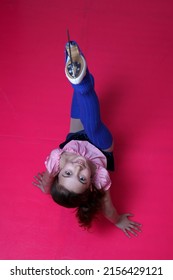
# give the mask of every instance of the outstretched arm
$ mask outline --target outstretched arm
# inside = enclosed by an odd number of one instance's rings
[[[103,208],[102,206],[104,216],[112,223],[123,231],[127,237],[131,237],[130,234],[130,233],[136,236],[138,236],[137,235],[136,231],[140,232],[141,230],[140,231],[141,224],[134,222],[128,219],[128,217],[133,216],[132,214],[124,214],[120,215],[115,208],[112,201],[109,190],[108,191],[107,190],[103,199]]]
[[[42,191],[43,192],[48,194],[49,192],[50,194],[50,188],[53,182],[54,178],[47,170],[45,172],[39,173],[35,176],[34,177],[35,181],[33,182],[33,186],[34,185],[41,189]]]

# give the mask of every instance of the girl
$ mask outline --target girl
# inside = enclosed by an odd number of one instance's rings
[[[61,143],[58,148],[53,150],[47,158],[45,162],[46,167],[46,171],[37,175],[33,184],[41,189],[44,193],[50,193],[54,201],[60,205],[70,208],[75,208],[77,217],[80,225],[86,228],[90,227],[94,218],[99,211],[102,211],[105,217],[111,222],[119,228],[130,238],[130,234],[137,235],[136,231],[140,231],[140,224],[129,220],[130,214],[119,215],[112,202],[109,190],[111,183],[110,177],[107,170],[114,171],[113,144],[113,139],[111,133],[101,120],[100,113],[99,102],[94,89],[94,78],[90,73],[87,66],[86,61],[79,47],[75,41],[70,41],[65,47],[66,60],[65,73],[74,90],[71,108],[71,113],[70,132],[67,136],[65,142]]]

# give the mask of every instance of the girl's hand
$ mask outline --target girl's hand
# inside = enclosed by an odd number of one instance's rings
[[[115,225],[119,228],[124,232],[126,236],[130,238],[131,237],[129,233],[130,233],[135,236],[137,236],[136,230],[138,232],[141,232],[140,228],[141,226],[142,225],[136,222],[134,222],[128,219],[128,217],[134,216],[131,214],[121,214],[119,218],[117,223]]]
[[[34,175],[35,182],[34,180],[33,185],[39,188],[40,190],[41,188],[41,191],[45,193],[44,182],[43,181],[43,177],[45,172],[41,172],[43,173],[38,173],[35,177]]]

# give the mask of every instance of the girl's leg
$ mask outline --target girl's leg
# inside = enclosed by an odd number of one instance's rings
[[[86,133],[93,144],[102,149],[105,150],[109,149],[113,143],[113,139],[111,134],[107,127],[104,124],[101,119],[100,112],[100,107],[98,98],[94,89],[94,79],[87,69],[87,72],[83,80],[78,84],[72,84],[74,91],[72,105],[71,116],[73,117],[80,118],[82,124]]]
[[[98,147],[104,150],[110,149],[113,143],[113,139],[111,133],[101,120],[100,112],[100,108],[99,101],[94,89],[94,80],[92,76],[87,69],[86,62],[77,44],[73,40],[71,43],[66,45],[66,61],[67,59],[65,70],[66,75],[70,82],[74,90],[73,98],[72,103],[71,115],[72,119],[79,119],[75,122],[76,126],[78,124],[79,126],[74,127],[74,120],[72,120],[72,129],[75,130],[82,125],[83,125],[85,131],[92,143]],[[71,59],[69,58],[70,52],[71,48]],[[80,117],[81,122],[82,123],[78,122]]]
[[[70,133],[74,133],[79,131],[84,130],[83,124],[82,123],[80,119],[80,111],[77,100],[75,92],[74,93],[72,98],[71,111],[70,128]]]

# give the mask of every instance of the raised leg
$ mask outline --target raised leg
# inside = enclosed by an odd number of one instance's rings
[[[75,132],[84,128],[85,131],[92,143],[98,147],[104,150],[108,150],[112,147],[113,141],[112,135],[108,129],[104,124],[101,119],[100,112],[100,108],[99,101],[94,88],[94,80],[93,76],[89,73],[84,56],[81,53],[77,44],[74,41],[71,46],[72,48],[73,63],[69,62],[68,53],[69,44],[66,48],[67,61],[65,70],[67,78],[69,79],[74,90],[72,102],[71,115],[71,128],[71,132]],[[79,71],[75,68],[77,64]]]

